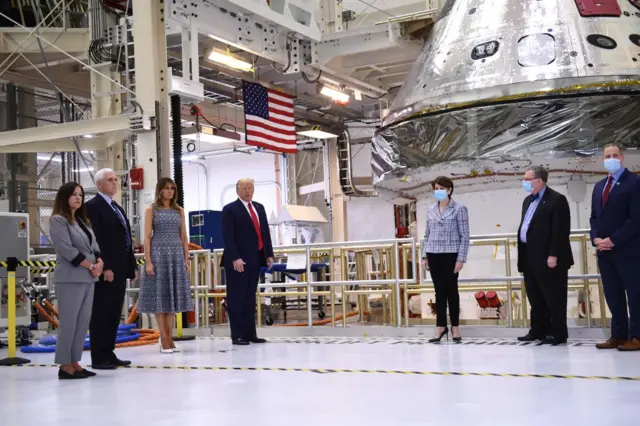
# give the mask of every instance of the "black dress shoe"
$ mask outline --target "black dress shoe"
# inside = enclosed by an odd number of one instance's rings
[[[561,344],[567,343],[567,339],[553,336],[546,336],[542,341],[543,344],[549,344],[552,346],[557,346]]]
[[[58,378],[61,380],[85,379],[89,376],[86,376],[79,372],[75,371],[73,372],[75,373],[69,373],[64,370],[60,368],[58,374]]]
[[[523,342],[532,342],[537,340],[541,340],[541,338],[529,332],[527,335],[518,337],[517,340]]]
[[[246,340],[241,338],[233,340],[232,339],[232,344],[235,345],[247,345],[251,344]]]
[[[95,377],[97,374],[94,372],[85,369],[81,369],[83,370],[76,372],[83,375],[87,377]]]
[[[106,361],[108,362],[104,362],[96,364],[92,364],[92,368],[96,370],[115,370],[119,366],[112,362]]]
[[[268,341],[265,339],[256,337],[256,338],[251,339],[249,340],[251,343],[258,344],[266,343]]]
[[[127,360],[121,360],[117,358],[113,360],[112,360],[111,364],[112,363],[119,367],[123,367],[131,365],[131,361]]]

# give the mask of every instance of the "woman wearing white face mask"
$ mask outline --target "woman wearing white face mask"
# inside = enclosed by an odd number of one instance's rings
[[[460,300],[458,290],[458,276],[466,261],[470,241],[468,211],[465,206],[451,199],[454,187],[453,180],[442,176],[436,178],[432,183],[435,198],[439,201],[428,210],[423,252],[423,264],[430,273],[435,286],[437,319],[436,336],[429,342],[440,342],[443,336],[448,336],[447,320],[446,315],[448,305],[451,322],[453,340],[457,343],[461,341],[459,326]]]

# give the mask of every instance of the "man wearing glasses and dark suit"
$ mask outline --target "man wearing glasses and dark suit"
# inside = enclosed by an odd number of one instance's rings
[[[558,345],[566,342],[568,338],[567,321],[568,271],[574,263],[570,241],[571,218],[569,205],[565,196],[547,186],[548,171],[539,165],[527,168],[522,183],[523,188],[529,195],[523,201],[521,222],[518,231],[518,271],[523,273],[526,292],[531,308],[531,327],[528,334],[517,339],[521,341],[540,341],[545,344]]]

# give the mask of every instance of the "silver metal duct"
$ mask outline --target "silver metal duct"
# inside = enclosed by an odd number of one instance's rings
[[[614,142],[633,148],[640,147],[640,0],[448,0],[420,56],[373,141],[372,163],[374,184],[379,193],[391,196],[420,197],[430,188],[425,184],[441,173],[468,182],[477,179],[490,180],[516,178],[527,165],[538,164],[567,173],[590,173],[603,171],[598,151],[605,143]]]

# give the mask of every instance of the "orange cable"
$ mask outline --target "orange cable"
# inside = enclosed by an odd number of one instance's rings
[[[47,311],[37,302],[34,302],[33,305],[40,314],[55,328],[58,328],[58,321],[51,317]]]
[[[302,323],[283,324],[275,325],[275,327],[307,327],[309,322],[300,322]],[[325,319],[312,322],[312,325],[315,326],[325,325],[331,323],[331,318],[325,318]],[[357,311],[354,311],[347,313],[347,318],[355,316],[360,313]],[[338,314],[335,318],[336,321],[342,320],[343,317],[342,314]]]
[[[54,316],[59,319],[59,314],[56,309],[48,300],[44,299],[43,301],[44,305],[52,314]]]

